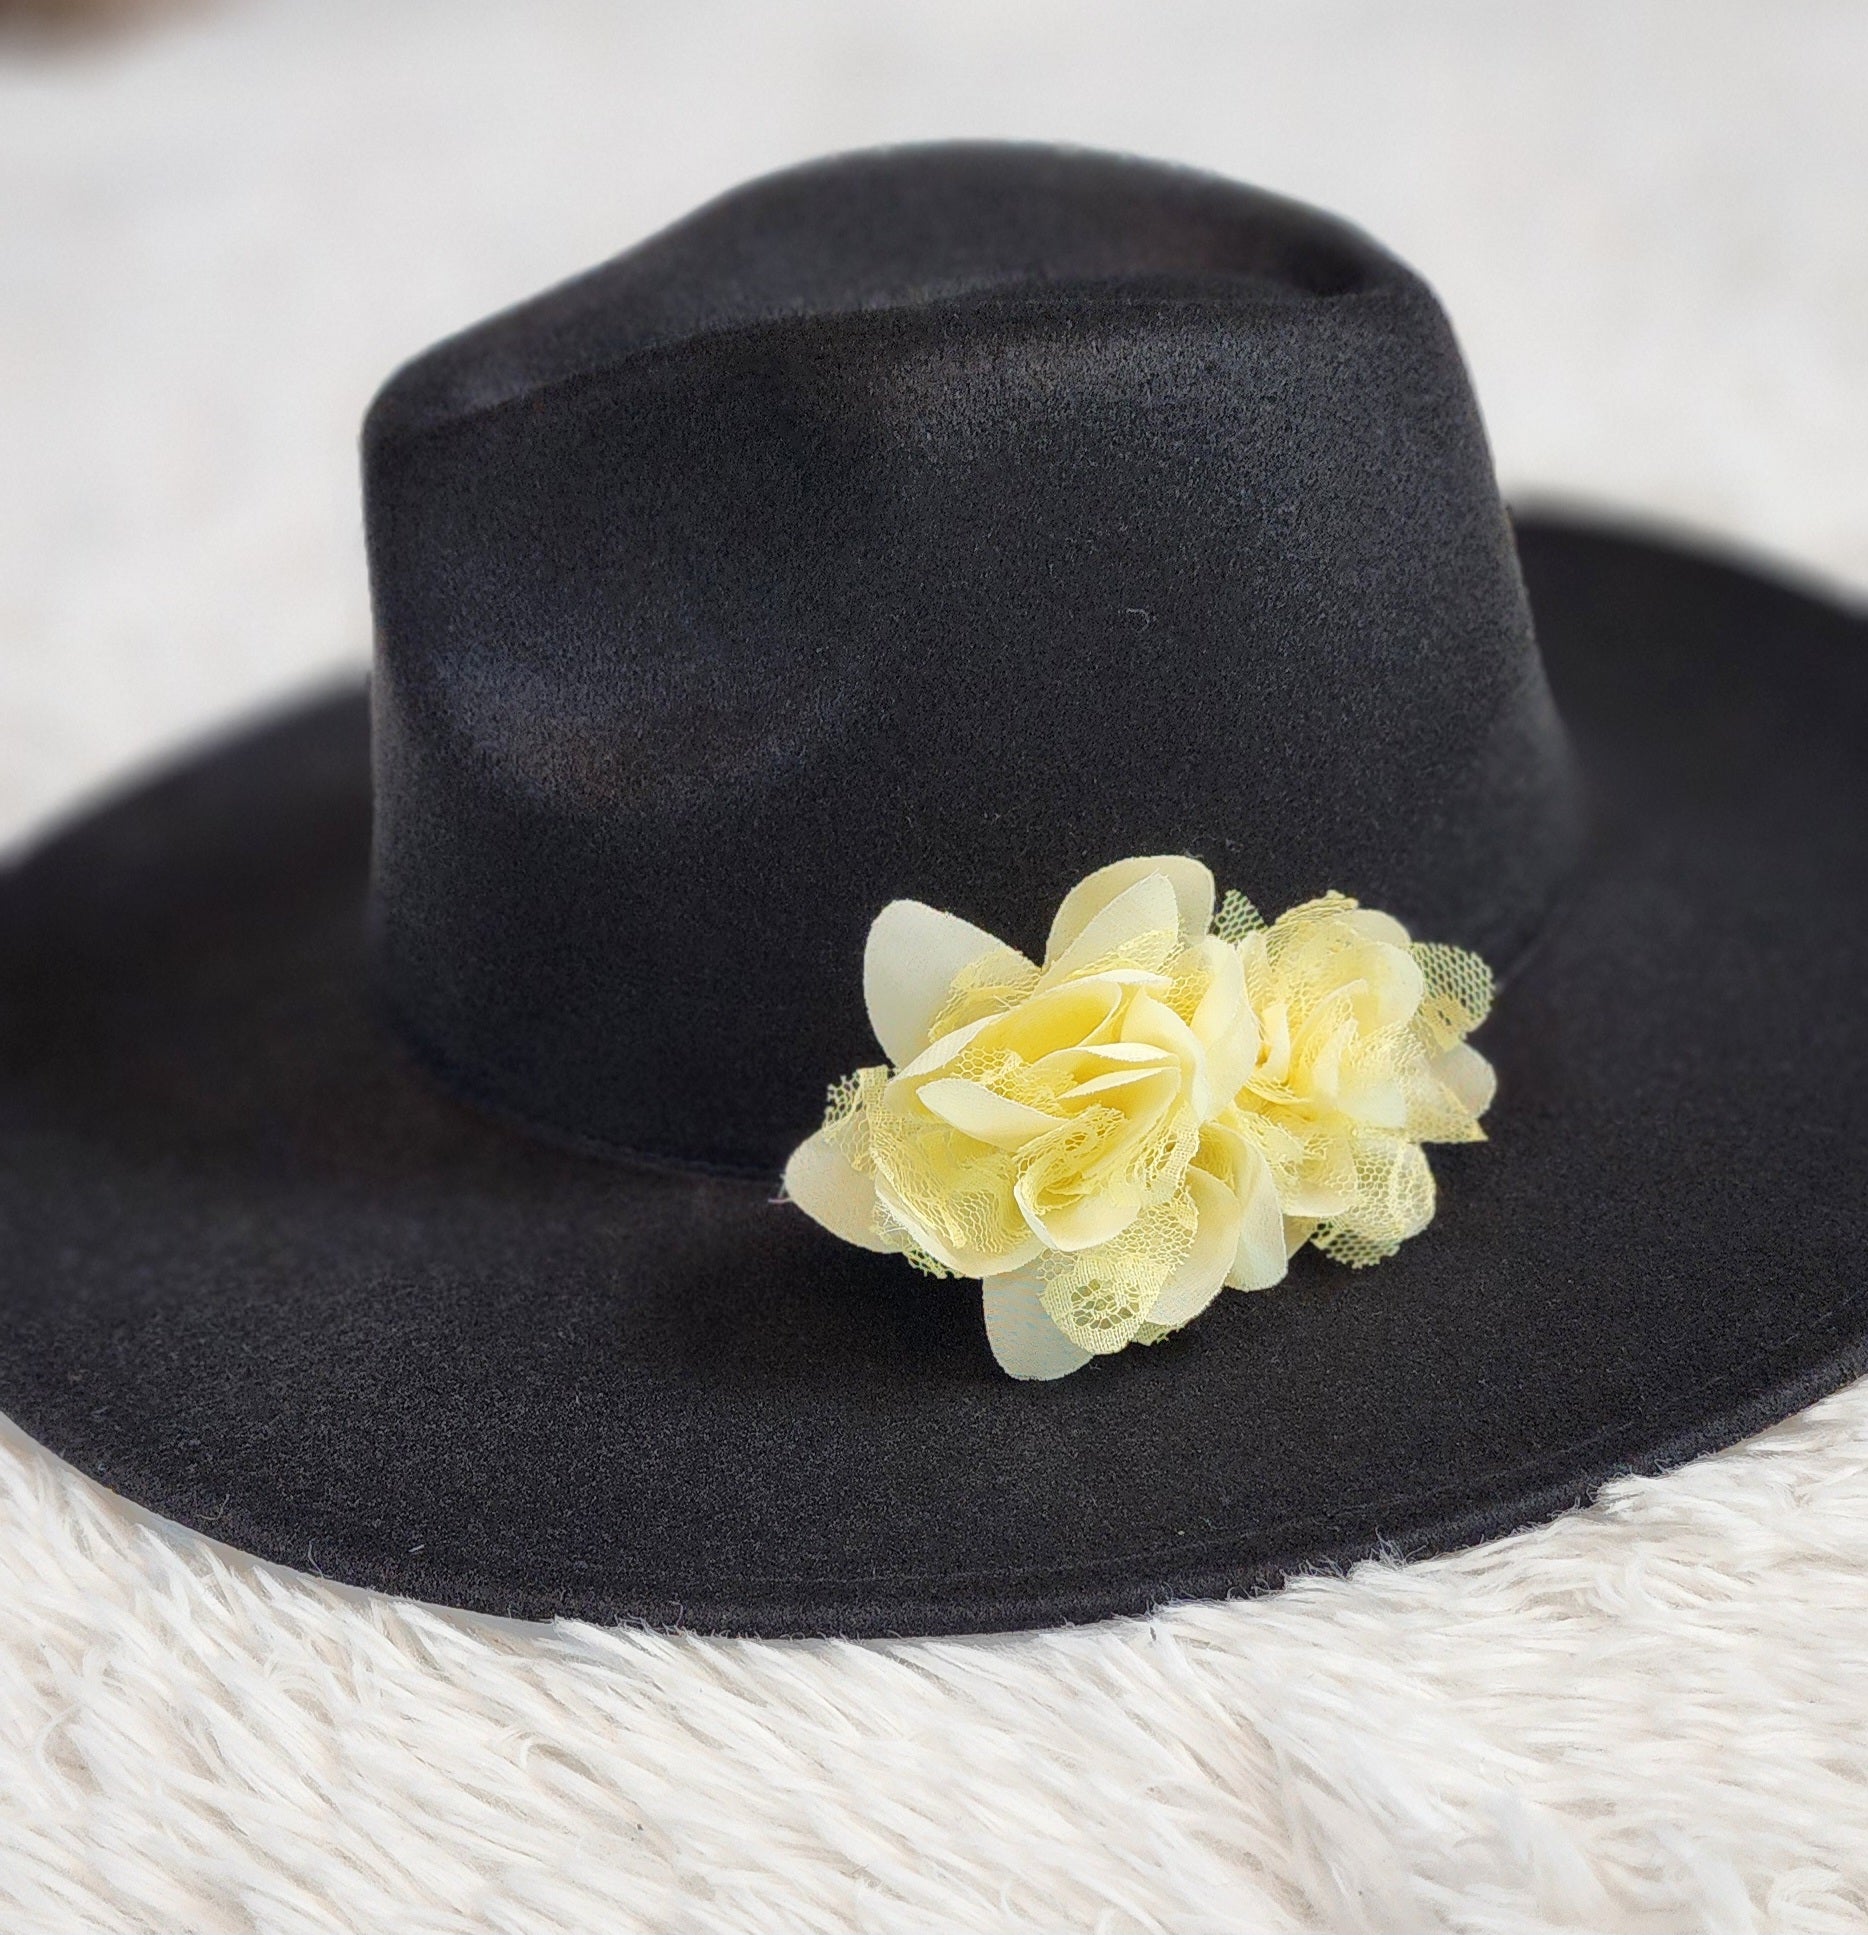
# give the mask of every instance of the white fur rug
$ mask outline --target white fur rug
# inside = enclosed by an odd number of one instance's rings
[[[592,0],[252,0],[76,53],[0,61],[0,838],[16,839],[132,761],[343,665],[361,664],[367,633],[355,505],[353,430],[375,379],[440,332],[611,251],[735,179],[820,149],[936,134],[1029,134],[1174,155],[1331,203],[1397,246],[1440,285],[1468,346],[1508,484],[1643,508],[1757,544],[1842,583],[1868,585],[1868,253],[1859,216],[1868,166],[1868,11],[1854,1],[1572,0],[1569,5],[1183,4],[699,0],[679,10]],[[473,1623],[265,1569],[144,1520],[16,1437],[0,1438],[0,1927],[7,1930],[1856,1929],[1868,1926],[1868,1389],[1858,1387],[1741,1448],[1485,1550],[1110,1627],[982,1642],[774,1645]]]

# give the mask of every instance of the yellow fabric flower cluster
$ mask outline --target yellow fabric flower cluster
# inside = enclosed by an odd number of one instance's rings
[[[1086,878],[1059,907],[1041,967],[973,925],[912,900],[890,903],[871,926],[863,982],[871,1024],[891,1065],[866,1068],[835,1087],[824,1126],[795,1152],[785,1172],[788,1197],[839,1238],[901,1254],[932,1274],[981,1278],[988,1338],[1000,1365],[1017,1378],[1056,1378],[1133,1341],[1152,1342],[1196,1317],[1221,1289],[1273,1286],[1305,1241],[1352,1267],[1377,1262],[1432,1219],[1435,1189],[1421,1143],[1480,1140],[1493,1072],[1464,1039],[1490,1008],[1493,976],[1472,953],[1413,942],[1399,922],[1334,893],[1292,909],[1268,927],[1246,899],[1231,893],[1215,917],[1213,876],[1197,860],[1168,856],[1121,861]]]

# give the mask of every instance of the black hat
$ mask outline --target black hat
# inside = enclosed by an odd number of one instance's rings
[[[372,1587],[499,1613],[645,1619],[759,1634],[941,1632],[1053,1623],[1272,1585],[1297,1570],[1487,1538],[1750,1432],[1853,1377],[1868,1359],[1868,653],[1859,616],[1658,539],[1568,521],[1508,525],[1453,335],[1427,287],[1368,239],[1313,210],[1171,168],[1039,149],[960,146],[844,158],[755,183],[610,264],[432,350],[389,382],[364,433],[377,658],[372,686],[250,728],[73,824],[0,878],[0,1406],[53,1450],[142,1505],[262,1555]],[[1327,1080],[1377,1034],[1406,1090],[1337,1180],[1396,1212],[1388,1232],[1288,1180],[1325,1147],[1299,1093],[1246,1114],[1292,1254],[1179,1329],[1083,1296],[1082,1241],[1059,1237],[1031,1294],[1085,1369],[1051,1382],[1005,1376],[953,1228],[892,1184],[882,1100],[915,1054],[1036,1001],[1097,909],[1140,894],[1089,967],[1191,1028],[1211,880],[1227,888],[1209,958],[1248,989],[1260,1100],[1305,922],[1382,956],[1411,994],[1401,1019],[1367,1019],[1368,979],[1305,983],[1342,1016]],[[982,943],[937,965],[954,1004],[877,1045],[863,999],[866,936],[899,903]],[[797,1148],[830,1149],[874,1197],[874,1220],[833,1235],[808,1162],[778,1182]],[[1123,1175],[1213,1177],[1218,1096]],[[1149,1195],[1177,1270],[1200,1236]],[[1021,1155],[1002,1174],[1040,1227]]]

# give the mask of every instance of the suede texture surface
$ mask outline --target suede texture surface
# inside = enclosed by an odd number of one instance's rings
[[[1436,1153],[1443,1203],[1432,1229],[1368,1274],[1305,1258],[1276,1292],[1227,1296],[1186,1334],[1048,1386],[1011,1383],[990,1362],[973,1285],[936,1283],[831,1239],[755,1182],[594,1159],[523,1137],[442,1093],[376,1025],[365,960],[370,778],[364,698],[350,694],[244,734],[70,827],[0,883],[0,1408],[78,1467],[154,1510],[269,1558],[373,1587],[501,1613],[628,1617],[757,1634],[959,1631],[1054,1623],[1271,1585],[1294,1570],[1461,1545],[1561,1510],[1617,1471],[1658,1468],[1747,1434],[1868,1368],[1861,1260],[1868,1241],[1868,624],[1743,571],[1627,536],[1541,525],[1520,536],[1543,653],[1592,798],[1592,846],[1480,1038],[1502,1075],[1490,1144]]]
[[[1192,851],[1268,909],[1335,887],[1507,966],[1536,934],[1576,848],[1579,814],[1479,420],[1453,336],[1430,290],[1372,242],[1312,209],[1163,165],[1021,147],[961,146],[842,157],[744,188],[621,259],[429,353],[386,386],[366,431],[366,507],[376,616],[377,971],[409,1044],[457,1090],[570,1142],[771,1175],[821,1118],[827,1082],[877,1057],[853,967],[875,912],[901,895],[946,907],[1035,954],[1061,895],[1097,866],[1138,853]]]

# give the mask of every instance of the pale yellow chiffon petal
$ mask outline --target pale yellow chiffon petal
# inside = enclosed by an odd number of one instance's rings
[[[1099,1040],[1119,1016],[1125,989],[1107,977],[1095,977],[1049,988],[1031,997],[1016,1009],[992,1019],[994,1045],[1018,1054],[1025,1062],[1036,1063],[1049,1054]]]
[[[1237,1240],[1225,1281],[1233,1288],[1249,1291],[1270,1288],[1284,1279],[1291,1249],[1287,1241],[1287,1225],[1272,1172],[1264,1157],[1254,1150],[1249,1160],[1241,1164],[1235,1180],[1240,1212]]]
[[[1204,1048],[1206,1071],[1216,1100],[1230,1100],[1252,1073],[1258,1058],[1260,1035],[1258,1020],[1247,996],[1242,958],[1237,947],[1209,936],[1192,949],[1193,963],[1206,977],[1206,985],[1192,1015],[1191,1028]]]
[[[1047,1065],[1060,1065],[1065,1057],[1074,1052],[1080,1056],[1085,1065],[1095,1064],[1111,1069],[1145,1069],[1169,1066],[1173,1058],[1167,1051],[1151,1044],[1116,1040],[1107,1042],[1097,1041],[1078,1051],[1060,1051]]]
[[[1043,1280],[1035,1269],[1025,1268],[984,1278],[981,1286],[984,1318],[989,1344],[1000,1367],[1014,1378],[1033,1381],[1055,1379],[1071,1373],[1090,1361],[1092,1354],[1063,1335],[1042,1307]]]
[[[1211,924],[1215,897],[1213,874],[1200,862],[1185,856],[1169,855],[1122,860],[1095,872],[1072,889],[1058,909],[1047,943],[1045,965],[1053,965],[1098,914],[1135,884],[1157,873],[1168,881],[1174,895],[1179,927],[1184,941],[1191,943],[1206,934]]]
[[[1135,881],[1094,913],[1055,956],[1048,951],[1045,972],[1047,979],[1087,972],[1145,935],[1169,936],[1161,950],[1163,959],[1173,951],[1172,937],[1179,931],[1180,911],[1172,883],[1164,873],[1152,872]],[[1159,960],[1148,960],[1143,965],[1159,966]]]
[[[788,1160],[784,1177],[785,1195],[815,1221],[840,1239],[876,1252],[897,1248],[875,1229],[876,1192],[873,1178],[856,1170],[845,1155],[820,1131],[801,1144]]]
[[[912,900],[890,902],[874,920],[866,942],[863,972],[864,995],[872,1029],[889,1060],[899,1068],[911,1062],[928,1047],[931,1026],[947,1002],[956,975],[988,955],[1007,952],[996,938],[958,917]]]
[[[1125,1042],[1153,1048],[1175,1058],[1191,1072],[1203,1060],[1200,1040],[1189,1023],[1151,993],[1141,992],[1132,998],[1123,1022],[1122,1037]]]
[[[919,1055],[897,1071],[896,1081],[912,1087],[952,1061],[982,1032],[998,1018],[988,1015],[939,1036]]]
[[[1034,1172],[1026,1174],[1017,1184],[1014,1195],[1031,1231],[1046,1247],[1069,1255],[1096,1248],[1118,1237],[1134,1222],[1142,1207],[1141,1191],[1132,1184],[1114,1184],[1100,1192],[1057,1204],[1043,1202]]]
[[[1001,1149],[1014,1150],[1062,1125],[1062,1118],[998,1093],[975,1081],[952,1077],[943,1077],[927,1082],[917,1090],[920,1102],[938,1117],[975,1139]]]
[[[1432,1063],[1432,1072],[1475,1118],[1482,1116],[1492,1103],[1496,1090],[1496,1074],[1490,1063],[1476,1050],[1463,1042],[1444,1051]]]
[[[1370,1033],[1407,1024],[1417,1012],[1426,988],[1423,973],[1408,948],[1388,945],[1366,945],[1349,952],[1341,971],[1363,984],[1353,1005],[1361,1028]]]
[[[1150,1084],[1150,1100],[1162,1090],[1164,1077],[1167,1092],[1171,1093],[1178,1079],[1175,1065],[1160,1051],[1149,1051],[1149,1059],[1143,1062],[1137,1057],[1137,1065],[1109,1069],[1074,1084],[1062,1098],[1074,1103],[1099,1098],[1113,1102],[1140,1084]]]
[[[1350,903],[1338,917],[1344,928],[1362,940],[1404,949],[1412,945],[1408,929],[1398,920],[1380,911]]]
[[[1239,1244],[1241,1207],[1236,1196],[1223,1182],[1200,1169],[1190,1167],[1186,1180],[1198,1217],[1191,1249],[1147,1312],[1147,1322],[1165,1329],[1177,1329],[1201,1313],[1225,1284]]]

